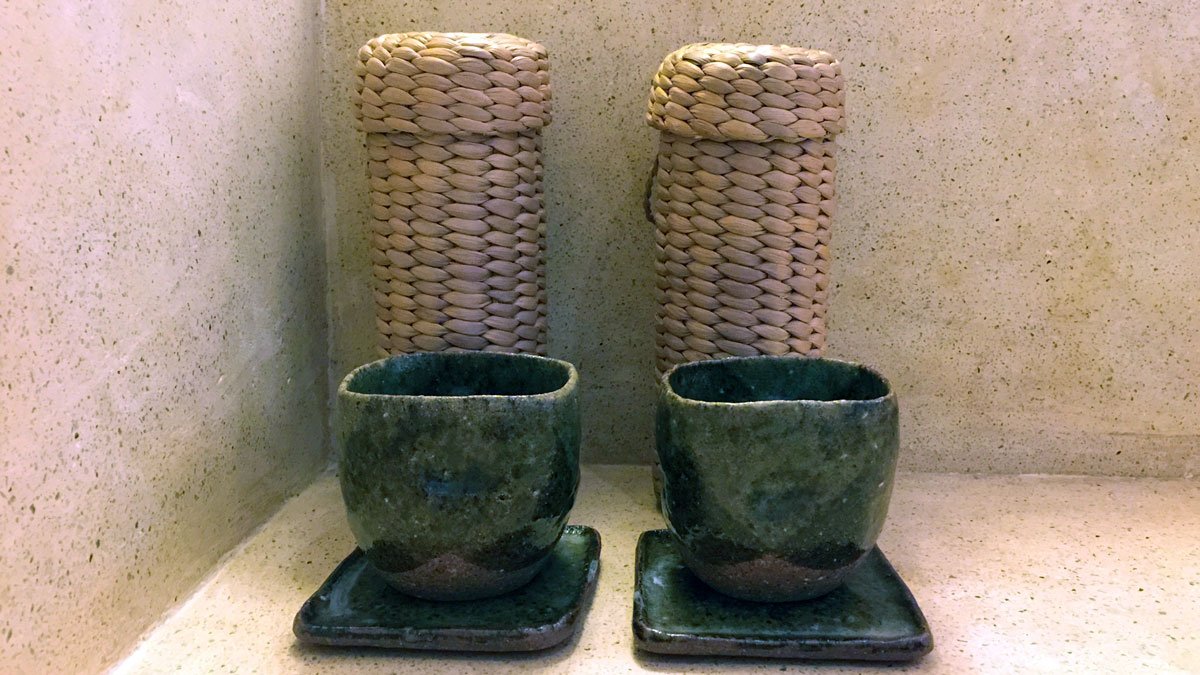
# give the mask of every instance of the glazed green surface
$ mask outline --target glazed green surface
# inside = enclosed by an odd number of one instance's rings
[[[681,654],[757,655],[820,658],[911,659],[929,651],[933,644],[926,621],[905,585],[878,549],[873,549],[858,568],[835,590],[816,599],[786,603],[763,603],[739,600],[712,590],[689,571],[666,530],[644,532],[638,543],[635,589],[634,623],[640,646],[651,651]]]
[[[568,364],[538,357],[474,353],[407,354],[366,366],[348,375],[338,393],[338,430],[343,450],[339,477],[352,531],[368,558],[399,590],[435,599],[468,599],[504,592],[530,579],[558,539],[574,501],[578,481],[579,414],[574,372]],[[496,391],[533,393],[497,395]]]
[[[815,401],[868,400],[883,397],[888,393],[888,385],[870,371],[854,364],[827,359],[785,357],[776,358],[725,359],[706,362],[698,366],[676,368],[668,378],[673,391],[681,397],[700,401],[736,403],[774,401]]]
[[[533,360],[520,357],[515,359],[465,354],[450,356],[419,352],[396,359],[386,359],[357,370],[345,385],[348,392],[369,395],[446,396],[527,396],[551,393],[567,384],[570,372],[561,362],[548,359]]]
[[[661,391],[657,422],[657,448],[664,478],[662,505],[664,515],[694,573],[718,589],[750,600],[781,601],[808,598],[830,590],[872,549],[886,517],[898,451],[898,408],[886,382],[865,368],[832,360],[783,357],[759,357],[692,363],[670,372]]]
[[[425,649],[469,649],[503,651],[545,648],[569,636],[598,570],[600,543],[598,534],[590,527],[568,526],[539,574],[528,584],[507,594],[486,599],[460,602],[443,602],[417,599],[394,590],[358,549],[346,559],[298,613],[294,631],[302,640],[319,644],[418,648]]]

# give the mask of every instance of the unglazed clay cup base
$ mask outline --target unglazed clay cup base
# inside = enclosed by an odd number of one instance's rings
[[[563,531],[578,485],[579,426],[576,371],[570,364],[537,356],[470,352],[404,354],[363,366],[346,377],[338,391],[338,426],[343,452],[339,477],[350,526],[368,561],[394,589],[413,597],[432,600],[474,600],[506,594],[526,584],[540,572]]]
[[[816,569],[771,555],[739,562],[712,564],[693,555],[676,540],[676,545],[680,554],[694,574],[712,588],[735,598],[758,602],[789,602],[813,599],[833,591],[861,564],[863,557],[857,552],[858,558],[844,567],[836,569]]]
[[[400,572],[380,572],[381,576],[395,589],[419,599],[449,601],[476,600],[505,594],[523,586],[536,576],[545,566],[547,559],[543,558],[524,568],[510,571],[497,571],[472,562],[454,553],[448,553],[436,557],[411,570]]]
[[[892,389],[881,375],[861,365],[829,359],[793,357],[752,357],[704,361],[677,366],[663,378],[658,419],[658,449],[664,477],[662,509],[683,559],[697,577],[716,590],[736,598],[759,602],[787,602],[813,599],[835,590],[872,550],[886,516],[898,450],[898,413]]]

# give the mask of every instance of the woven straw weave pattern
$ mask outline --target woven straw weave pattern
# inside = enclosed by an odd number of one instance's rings
[[[651,195],[651,214],[656,226],[658,309],[658,366],[661,373],[677,363],[720,357],[794,353],[819,356],[824,346],[829,267],[830,224],[835,212],[836,134],[843,129],[843,83],[838,62],[825,52],[787,47],[703,43],[685,47],[667,56],[654,79],[648,110],[648,123],[663,131]]]
[[[544,354],[545,350],[544,220],[540,129],[551,121],[547,55],[542,45],[506,34],[426,33],[388,34],[371,40],[358,52],[356,111],[362,130],[366,132],[371,205],[372,257],[380,348],[385,354],[460,349]]]

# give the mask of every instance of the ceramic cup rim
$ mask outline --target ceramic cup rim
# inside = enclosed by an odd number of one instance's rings
[[[722,409],[782,408],[799,406],[812,407],[843,407],[849,405],[879,405],[895,399],[895,392],[889,380],[874,367],[858,362],[826,357],[814,357],[799,355],[760,355],[756,356],[728,357],[676,364],[660,376],[660,390],[670,404]],[[752,361],[775,362],[802,361],[838,364],[851,367],[865,372],[878,380],[886,393],[878,397],[867,399],[826,399],[804,398],[763,400],[734,402],[728,401],[712,401],[687,397],[677,393],[671,383],[672,376],[681,370],[705,368],[721,363],[751,362]]]
[[[533,401],[553,401],[567,398],[576,390],[578,382],[578,371],[572,363],[559,359],[529,354],[471,351],[449,352],[416,352],[389,356],[360,365],[349,372],[342,380],[338,388],[338,397],[345,400],[375,401],[497,401],[502,400]],[[545,363],[566,371],[567,377],[561,385],[548,391],[534,394],[477,394],[443,395],[376,393],[366,393],[350,390],[350,384],[356,377],[369,370],[383,367],[388,363],[399,361],[426,361],[430,360],[485,360],[517,362],[534,362]]]

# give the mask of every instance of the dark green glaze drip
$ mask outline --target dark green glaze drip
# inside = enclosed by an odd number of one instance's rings
[[[678,367],[665,376],[657,415],[657,448],[665,479],[662,500],[663,512],[686,560],[696,574],[717,589],[738,597],[769,602],[810,598],[831,591],[873,547],[886,516],[898,450],[898,409],[886,380],[867,368],[839,361],[785,357],[756,357],[699,362]]]
[[[562,531],[578,485],[579,416],[575,370],[567,363],[533,356],[461,352],[403,355],[366,365],[347,376],[338,392],[339,432],[343,450],[340,479],[352,531],[369,559],[398,589],[417,596],[435,599],[470,599],[507,592],[536,574]]]

